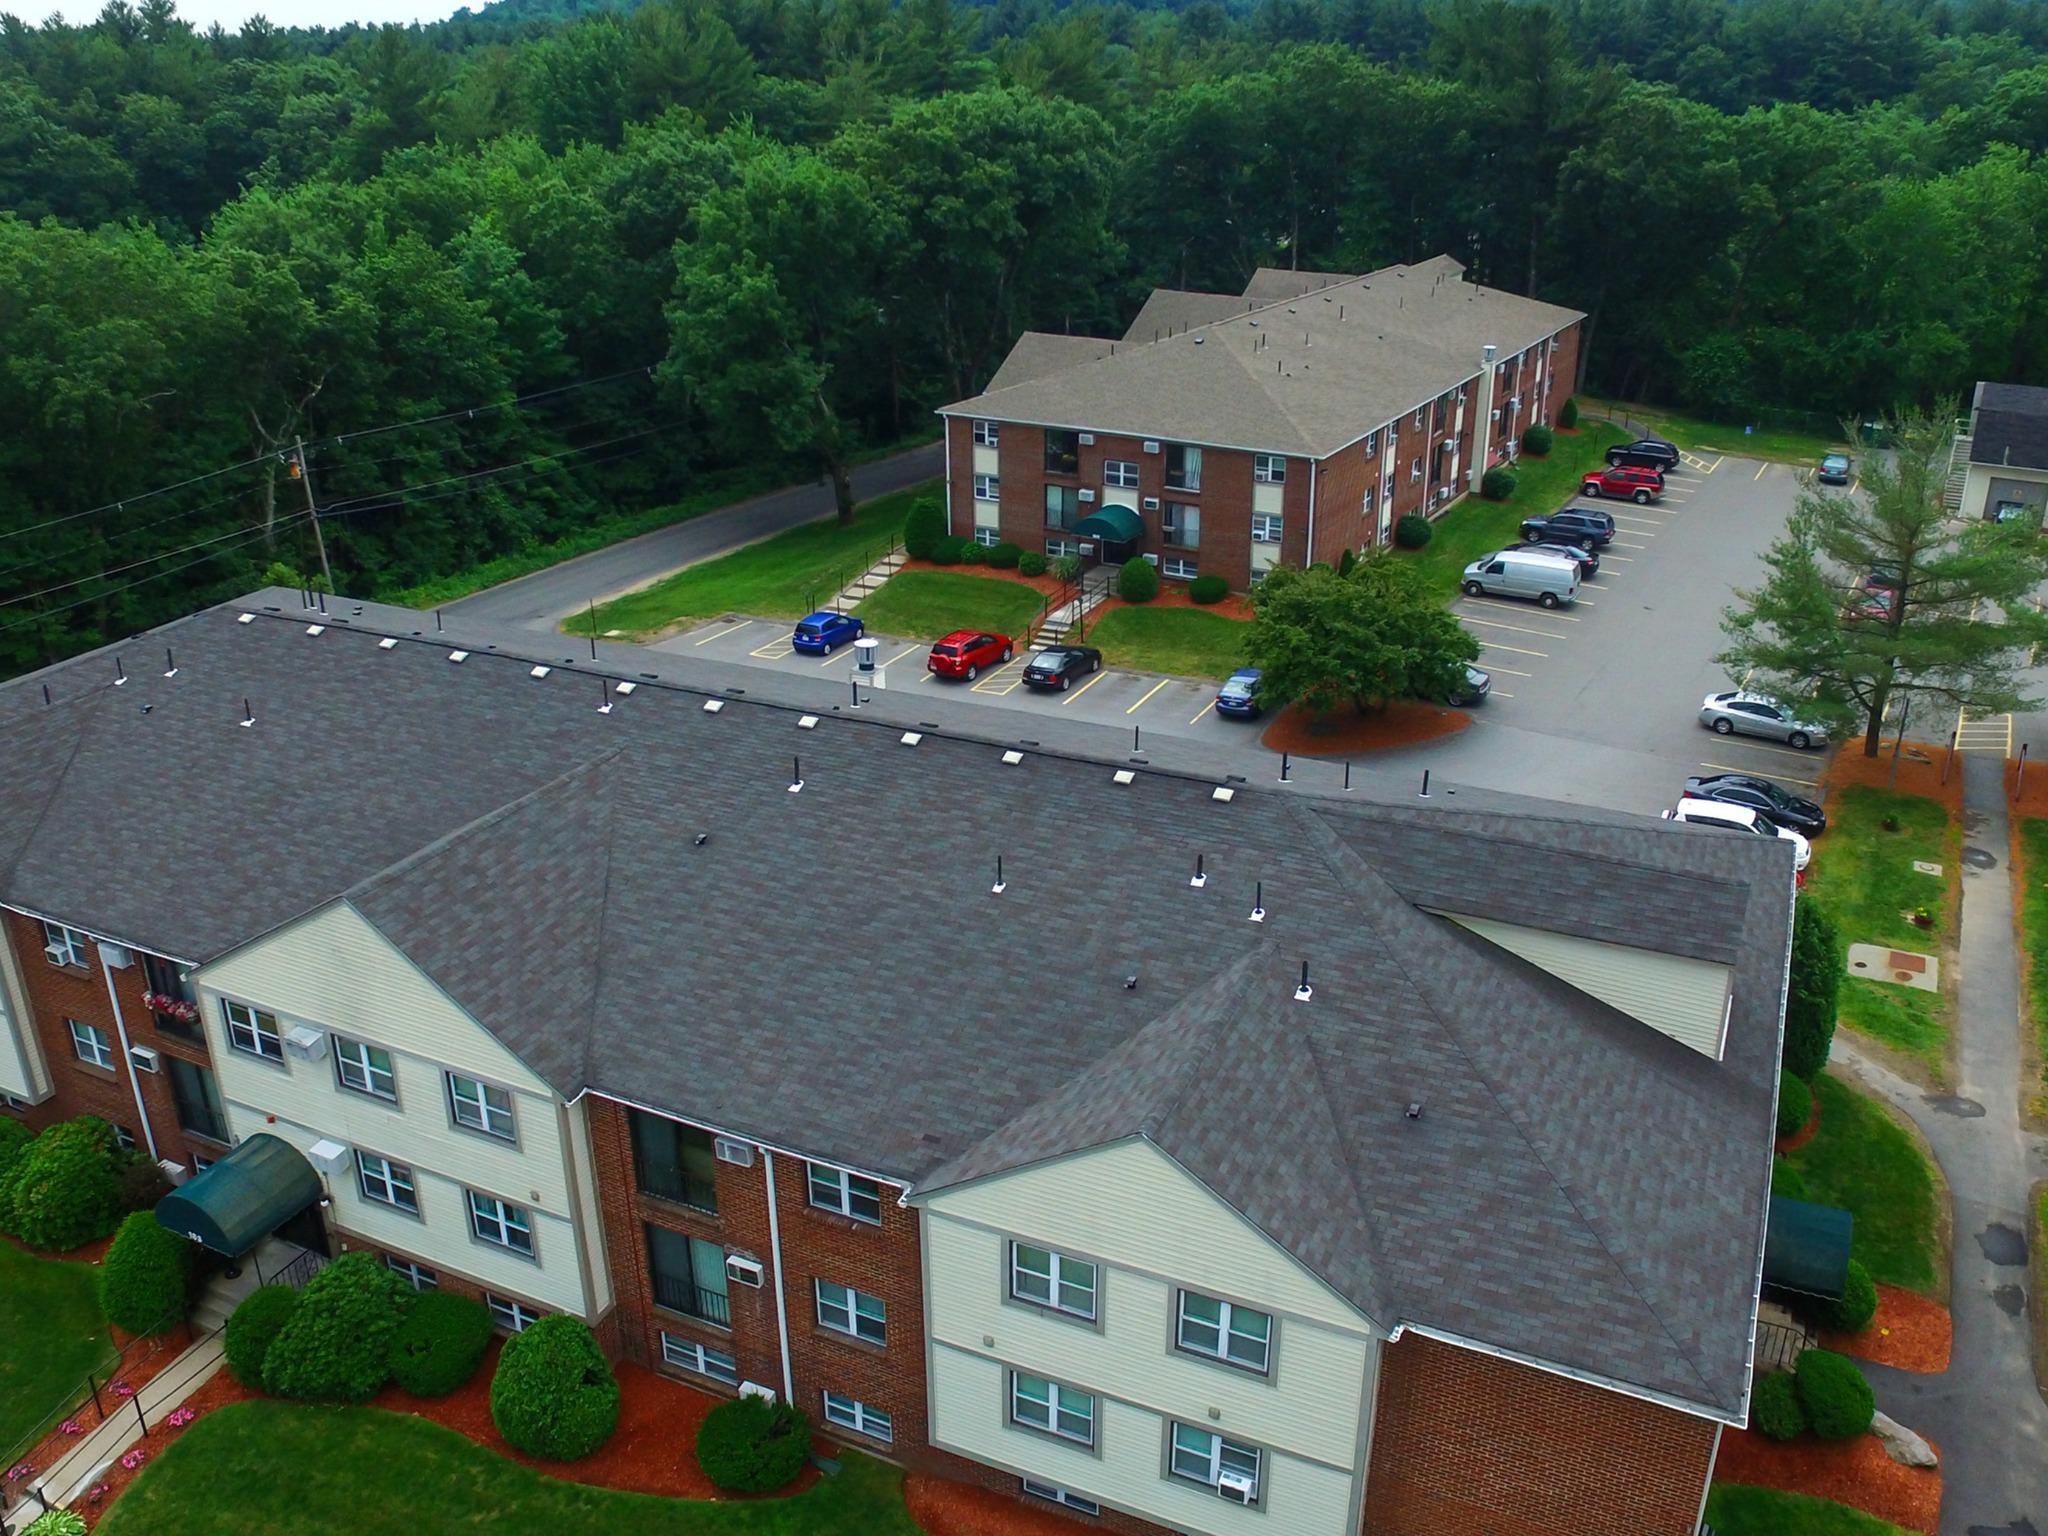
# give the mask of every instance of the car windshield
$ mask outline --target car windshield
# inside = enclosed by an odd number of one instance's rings
[[[961,648],[956,645],[942,643],[934,646],[933,651],[935,655],[949,657],[956,657],[961,654]]]
[[[1234,698],[1248,697],[1254,688],[1254,681],[1233,677],[1225,682],[1221,691],[1224,696]]]
[[[1040,654],[1031,664],[1032,670],[1047,669],[1056,669],[1065,664],[1068,658],[1068,653],[1060,650],[1049,650]]]

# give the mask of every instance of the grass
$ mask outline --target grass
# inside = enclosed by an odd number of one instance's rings
[[[691,621],[734,612],[765,618],[797,618],[833,596],[863,562],[878,557],[899,535],[910,504],[938,484],[932,482],[871,500],[858,508],[852,523],[842,526],[831,515],[676,573],[652,585],[597,606],[594,621],[600,637],[615,630],[632,639],[653,638]],[[588,614],[575,617],[563,626],[570,634],[587,635],[592,620]]]
[[[423,1419],[376,1410],[254,1401],[222,1408],[194,1425],[123,1493],[96,1529],[104,1536],[218,1536],[225,1532],[290,1532],[294,1536],[415,1536],[419,1532],[491,1531],[494,1536],[717,1536],[917,1536],[902,1500],[900,1472],[859,1453],[843,1453],[840,1472],[795,1498],[708,1502],[671,1499],[594,1488],[547,1478]]]
[[[2018,917],[2024,961],[2024,1002],[2036,1040],[2036,1077],[2027,1094],[2031,1115],[2048,1118],[2048,818],[2023,818],[2018,824],[2016,838],[2019,856],[2020,903]]]
[[[1024,583],[975,575],[938,571],[905,571],[894,576],[856,608],[871,630],[882,633],[934,639],[956,629],[979,629],[1019,638],[1045,605],[1045,596]]]
[[[1706,1517],[1716,1536],[1909,1536],[1900,1527],[1853,1508],[1822,1499],[1747,1485],[1715,1484],[1709,1494]]]
[[[1243,663],[1243,646],[1249,623],[1201,609],[1184,607],[1157,608],[1119,607],[1104,614],[1084,638],[1102,650],[1106,664],[1179,676],[1222,679]]]
[[[1823,432],[1763,426],[1746,435],[1742,426],[1717,423],[1665,407],[1626,402],[1610,402],[1581,397],[1582,425],[1591,425],[1591,416],[1602,413],[1626,418],[1630,437],[1651,434],[1667,438],[1682,449],[1703,455],[1722,454],[1811,466],[1825,453],[1836,451],[1861,452],[1831,430]]]
[[[1812,1141],[1785,1157],[1802,1172],[1811,1201],[1848,1209],[1855,1218],[1853,1253],[1876,1280],[1928,1295],[1938,1295],[1943,1271],[1940,1214],[1944,1197],[1935,1168],[1910,1131],[1896,1121],[1883,1104],[1824,1072],[1811,1084],[1820,1105],[1820,1125]]]
[[[1474,495],[1467,496],[1435,523],[1431,543],[1409,555],[1426,571],[1429,586],[1448,600],[1458,592],[1465,566],[1517,539],[1522,518],[1553,512],[1575,495],[1586,470],[1603,463],[1608,446],[1629,440],[1620,428],[1597,422],[1584,422],[1578,435],[1557,434],[1551,454],[1541,458],[1524,455],[1515,467],[1516,489],[1504,502],[1491,502]]]
[[[58,1409],[71,1406],[66,1395],[89,1374],[111,1363],[115,1357],[98,1301],[95,1270],[88,1266],[38,1258],[0,1240],[0,1458]]]

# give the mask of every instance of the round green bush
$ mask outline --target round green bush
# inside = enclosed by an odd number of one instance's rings
[[[1558,418],[1560,426],[1567,429],[1576,428],[1579,418],[1579,411],[1574,398],[1567,398],[1560,409]]]
[[[1811,1115],[1813,1102],[1811,1090],[1801,1078],[1788,1071],[1781,1071],[1779,1079],[1779,1094],[1777,1107],[1776,1136],[1781,1139],[1791,1137],[1804,1128]]]
[[[1061,582],[1070,582],[1079,577],[1083,568],[1082,558],[1075,554],[1066,554],[1058,557],[1050,562],[1049,573]]]
[[[1419,513],[1412,512],[1402,516],[1396,523],[1394,531],[1394,541],[1398,547],[1411,550],[1418,550],[1426,546],[1433,537],[1434,526],[1428,518]]]
[[[937,542],[947,536],[946,515],[942,500],[928,495],[915,501],[906,514],[902,537],[905,554],[911,558],[926,559]]]
[[[783,1402],[771,1406],[762,1399],[749,1397],[723,1402],[707,1414],[698,1431],[696,1446],[698,1461],[707,1478],[719,1489],[736,1492],[768,1492],[784,1487],[802,1471],[810,1452],[811,1426],[802,1412]]]
[[[282,1285],[267,1285],[255,1290],[238,1305],[226,1324],[224,1344],[226,1362],[237,1381],[254,1390],[265,1389],[265,1363],[272,1344],[293,1317],[301,1301],[298,1291]]]
[[[374,1394],[389,1379],[392,1338],[414,1295],[389,1268],[367,1253],[346,1254],[320,1270],[304,1288],[298,1308],[271,1344],[263,1369],[265,1387],[275,1395],[306,1400],[360,1402]]]
[[[1503,501],[1512,495],[1518,481],[1514,472],[1503,466],[1497,466],[1485,472],[1481,482],[1481,496],[1488,500]]]
[[[1544,456],[1551,452],[1554,444],[1554,438],[1551,428],[1541,423],[1536,423],[1524,431],[1521,444],[1524,453],[1534,456]]]
[[[123,1213],[153,1210],[158,1201],[170,1192],[170,1186],[159,1165],[140,1149],[118,1155],[116,1165],[118,1188],[117,1204]]]
[[[1804,1200],[1808,1198],[1807,1186],[1801,1169],[1781,1155],[1774,1155],[1770,1188],[1773,1195],[1787,1199]]]
[[[986,562],[990,567],[998,569],[1018,569],[1025,552],[1017,545],[1011,542],[1003,541],[989,547],[986,552]]]
[[[933,543],[927,556],[933,563],[945,566],[958,565],[965,557],[965,550],[971,545],[969,540],[956,536],[945,536]]]
[[[391,1375],[397,1386],[418,1397],[442,1397],[454,1392],[472,1378],[493,1337],[493,1322],[488,1308],[479,1301],[446,1292],[433,1291],[421,1295],[392,1338]]]
[[[1127,602],[1140,603],[1149,602],[1157,596],[1160,584],[1158,569],[1149,561],[1141,558],[1129,561],[1120,568],[1117,583],[1118,596]]]
[[[163,1226],[151,1211],[135,1211],[125,1217],[109,1248],[98,1277],[102,1307],[110,1321],[132,1335],[163,1333],[184,1320],[189,1309],[193,1246],[187,1239]]]
[[[1049,562],[1046,555],[1038,551],[1025,550],[1019,554],[1017,568],[1022,576],[1035,577],[1045,575]]]
[[[617,1426],[621,1394],[611,1368],[588,1327],[573,1316],[559,1313],[546,1316],[506,1341],[491,1384],[491,1411],[498,1430],[513,1447],[546,1460],[571,1461],[592,1453],[604,1444]]]
[[[1874,1393],[1854,1362],[1846,1356],[1822,1349],[1808,1349],[1800,1355],[1794,1372],[1798,1396],[1812,1430],[1823,1440],[1848,1440],[1869,1430],[1875,1410]]]
[[[1751,1425],[1768,1438],[1779,1441],[1791,1441],[1808,1429],[1807,1417],[1792,1375],[1783,1371],[1762,1375],[1756,1382],[1751,1404]]]
[[[120,1216],[120,1186],[116,1163],[116,1143],[111,1125],[96,1117],[84,1116],[49,1127],[32,1142],[15,1167],[8,1209],[15,1233],[32,1247],[60,1253],[111,1233]]]
[[[988,555],[988,547],[972,539],[964,541],[961,549],[962,563],[970,565],[986,565]]]
[[[83,1517],[69,1510],[51,1509],[39,1516],[25,1528],[24,1536],[86,1536],[87,1527]]]
[[[1817,1319],[1823,1328],[1831,1332],[1846,1334],[1859,1333],[1868,1328],[1876,1315],[1879,1299],[1875,1284],[1867,1270],[1860,1262],[1852,1258],[1848,1262],[1843,1296],[1819,1306]]]
[[[1222,601],[1229,593],[1228,581],[1223,576],[1211,573],[1198,576],[1188,586],[1190,599],[1197,604],[1207,605]]]

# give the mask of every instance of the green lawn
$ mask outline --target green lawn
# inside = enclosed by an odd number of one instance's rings
[[[1825,905],[1840,927],[1844,943],[1886,944],[1923,952],[1938,952],[1950,923],[1948,878],[1925,875],[1911,868],[1915,860],[1932,861],[1952,873],[1960,856],[1960,832],[1943,806],[1930,799],[1864,786],[1847,786],[1830,798],[1828,831],[1816,840],[1806,894]],[[1924,1062],[1938,1075],[1943,1072],[1947,1034],[1946,1008],[1942,996],[1850,975],[1842,990],[1841,1019],[1860,1033]],[[1905,916],[1923,907],[1934,917],[1934,927],[1922,930]],[[1897,821],[1897,831],[1884,830],[1887,816]]]
[[[2023,818],[2016,829],[2021,868],[2016,873],[2021,889],[2019,920],[2024,970],[2024,997],[2036,1043],[2038,1076],[2025,1092],[2032,1115],[2048,1118],[2048,818]]]
[[[1716,1536],[1909,1536],[1901,1528],[1853,1508],[1816,1498],[1746,1485],[1717,1484],[1711,1489],[1705,1515]]]
[[[1862,452],[1843,441],[1837,431],[1794,430],[1758,424],[1758,431],[1745,434],[1743,426],[1718,423],[1660,406],[1602,401],[1581,396],[1582,425],[1589,425],[1591,416],[1604,413],[1627,417],[1632,437],[1648,433],[1665,437],[1684,450],[1704,457],[1719,454],[1813,466],[1823,454],[1833,451]]]
[[[1944,1197],[1937,1172],[1909,1131],[1894,1119],[1885,1106],[1832,1075],[1823,1072],[1812,1085],[1820,1105],[1820,1127],[1811,1141],[1785,1157],[1802,1172],[1810,1200],[1850,1210],[1855,1219],[1853,1253],[1875,1279],[1929,1295],[1938,1293],[1943,1266],[1939,1216]]]
[[[670,1499],[586,1487],[541,1476],[424,1419],[367,1408],[327,1408],[260,1400],[222,1408],[194,1425],[123,1493],[97,1529],[104,1536],[221,1536],[225,1533],[288,1532],[293,1536],[415,1536],[419,1533],[490,1532],[492,1536],[794,1536],[917,1536],[901,1498],[901,1473],[859,1453],[842,1453],[842,1471],[798,1497],[713,1503]]]
[[[997,578],[942,571],[905,571],[894,576],[855,610],[873,632],[934,639],[956,629],[982,629],[1019,638],[1043,609],[1046,597],[1029,585]]]
[[[1182,607],[1159,608],[1121,607],[1103,614],[1085,636],[1087,642],[1100,648],[1108,665],[1188,677],[1221,679],[1243,663],[1243,646],[1249,623],[1201,609]]]
[[[1585,422],[1578,435],[1557,434],[1552,454],[1541,458],[1524,455],[1514,469],[1518,479],[1514,493],[1503,502],[1490,502],[1475,495],[1467,496],[1435,523],[1432,539],[1424,549],[1407,554],[1428,572],[1429,584],[1448,600],[1458,591],[1464,569],[1471,562],[1517,539],[1520,521],[1527,516],[1549,514],[1575,496],[1585,471],[1604,462],[1606,447],[1628,440],[1626,433],[1605,423]]]
[[[98,1302],[95,1271],[91,1267],[37,1258],[0,1240],[0,1458],[59,1409],[74,1406],[65,1395],[115,1358]]]
[[[833,516],[821,519],[676,573],[648,587],[597,606],[595,616],[599,636],[615,630],[630,639],[652,638],[691,621],[733,612],[766,618],[797,618],[827,600],[899,538],[903,521],[912,502],[937,486],[932,482],[874,499],[858,508],[853,523],[842,527]],[[591,628],[588,614],[565,623],[567,633],[586,636]]]

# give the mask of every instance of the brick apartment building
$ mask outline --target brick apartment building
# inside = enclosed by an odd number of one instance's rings
[[[1240,296],[1157,289],[1120,340],[1026,332],[980,395],[946,406],[947,509],[954,534],[1107,561],[1153,558],[1169,580],[1218,573],[1240,590],[1277,563],[1300,565],[1389,540],[1394,521],[1413,511],[1435,516],[1517,452],[1522,433],[1537,422],[1553,425],[1576,380],[1583,314],[1467,282],[1452,258],[1356,275],[1258,270]]]
[[[1558,807],[1512,816],[1280,795],[1099,761],[863,718],[804,715],[802,698],[718,692],[692,659],[623,647],[574,663],[514,632],[421,634],[416,614],[369,604],[311,617],[274,589],[173,625],[181,671],[107,688],[99,656],[0,688],[0,906],[8,910],[0,1086],[30,1123],[100,1112],[183,1168],[276,1137],[318,1172],[329,1246],[378,1251],[413,1283],[482,1294],[507,1329],[557,1309],[587,1318],[613,1353],[720,1393],[751,1383],[795,1402],[845,1445],[1042,1502],[1127,1536],[1284,1530],[1291,1536],[1693,1536],[1723,1425],[1744,1423],[1770,1161],[1792,870],[1781,850]],[[1027,942],[937,943],[933,912],[984,911],[987,928],[1079,889],[1097,904],[1055,954]],[[211,1067],[219,1124],[190,1131],[165,1066]],[[200,1037],[158,1040],[157,1012],[164,985],[197,1002]],[[103,808],[146,793],[158,833],[142,851]],[[982,783],[976,817],[931,816],[940,784]],[[1583,1105],[1620,1100],[1636,1112],[1588,1138]],[[858,893],[828,912],[790,895],[799,868],[806,888]],[[1044,824],[1049,798],[1094,829],[1079,841]],[[1504,889],[1503,857],[1537,873]]]

